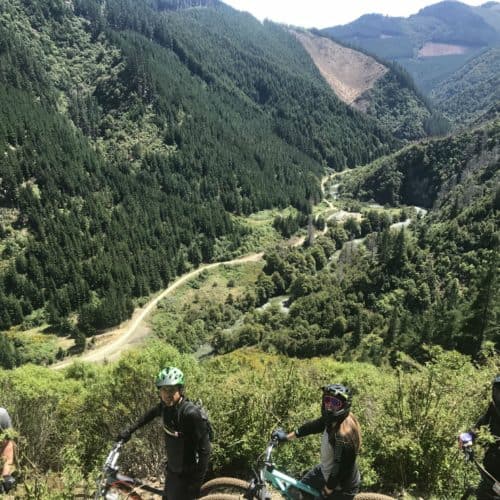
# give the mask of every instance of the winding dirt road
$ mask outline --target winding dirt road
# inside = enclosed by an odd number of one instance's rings
[[[145,330],[143,323],[145,319],[163,298],[178,288],[179,286],[193,278],[203,271],[224,265],[236,265],[251,262],[256,262],[262,259],[264,253],[260,252],[231,260],[203,265],[196,269],[187,273],[179,278],[167,288],[143,307],[135,310],[131,318],[117,328],[105,334],[107,336],[112,338],[112,340],[94,349],[84,352],[82,355],[69,358],[59,363],[52,365],[52,369],[62,369],[68,367],[75,361],[96,362],[100,362],[109,361],[117,358],[125,348],[141,340],[148,333],[148,329]]]

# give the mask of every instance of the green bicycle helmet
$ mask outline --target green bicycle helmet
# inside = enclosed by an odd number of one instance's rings
[[[159,388],[163,386],[184,386],[184,376],[183,372],[179,369],[175,367],[166,367],[159,372],[156,379],[156,386]]]

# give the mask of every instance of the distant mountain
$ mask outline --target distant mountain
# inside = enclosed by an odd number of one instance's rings
[[[308,52],[325,79],[340,99],[355,108],[375,118],[385,128],[398,138],[404,140],[414,140],[423,138],[432,133],[442,133],[447,131],[447,122],[432,111],[428,102],[417,90],[410,76],[400,67],[380,61],[365,53],[345,46],[319,33],[294,30],[294,34]]]
[[[324,29],[324,33],[332,35],[342,41],[366,49],[384,59],[397,61],[407,69],[423,91],[428,92],[435,88],[470,59],[488,47],[498,46],[500,42],[500,4],[496,2],[489,2],[479,7],[472,7],[456,1],[444,1],[425,8],[407,18],[393,18],[376,14],[365,15],[350,24]]]

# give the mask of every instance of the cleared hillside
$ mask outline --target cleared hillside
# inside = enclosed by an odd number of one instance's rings
[[[376,81],[382,77],[389,69],[371,57],[360,52],[341,45],[327,38],[316,36],[308,32],[298,31],[292,31],[310,55],[323,76],[339,98],[348,104],[363,108],[363,106],[357,106],[356,101],[362,94],[373,87]]]
[[[322,76],[339,98],[351,106],[376,119],[380,125],[396,137],[403,140],[417,140],[427,136],[442,133],[447,130],[447,123],[439,116],[432,113],[426,101],[417,90],[410,76],[397,66],[383,63],[361,51],[347,47],[329,38],[316,33],[292,30],[293,35],[299,40],[311,57]]]

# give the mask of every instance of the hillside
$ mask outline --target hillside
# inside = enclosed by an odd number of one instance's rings
[[[439,87],[433,90],[430,95],[433,101],[450,120],[462,127],[475,121],[497,103],[500,102],[500,47],[489,49],[469,61],[450,77],[441,83]]]
[[[337,359],[362,359],[377,363],[394,362],[404,353],[421,362],[427,357],[425,345],[439,345],[446,349],[455,349],[478,358],[486,350],[500,348],[499,318],[500,290],[497,274],[499,247],[499,187],[498,149],[500,142],[500,124],[498,120],[476,130],[413,145],[364,167],[338,177],[345,207],[353,213],[342,223],[329,222],[329,228],[324,237],[301,249],[276,248],[266,253],[263,272],[243,297],[223,306],[224,317],[230,317],[232,307],[244,317],[232,328],[220,323],[221,331],[215,334],[214,345],[221,354],[243,346],[257,345],[262,349],[299,357],[332,355]],[[285,295],[286,310],[270,300]],[[414,206],[428,208],[427,216],[419,216]],[[269,300],[268,308],[260,307]]]
[[[232,214],[245,215],[264,208],[293,206],[306,212],[310,202],[319,199],[319,177],[326,166],[336,169],[363,163],[395,148],[397,142],[374,122],[344,105],[335,97],[299,43],[282,27],[269,23],[263,24],[218,2],[78,0],[72,5],[62,0],[0,1],[0,148],[2,152],[0,204],[1,233],[0,328],[48,326],[46,332],[86,335],[120,322],[131,313],[133,301],[165,286],[171,278],[191,267],[235,253],[249,230],[233,221]]]
[[[374,59],[362,53],[341,45],[325,37],[320,37],[304,31],[292,31],[307,51],[324,77],[340,99],[346,103],[361,108],[356,102],[364,93],[372,88],[378,80],[387,73],[388,68],[378,62]]]
[[[479,7],[472,7],[456,1],[443,1],[422,9],[418,13],[407,18],[393,18],[375,14],[366,15],[349,24],[325,29],[324,32],[344,42],[361,47],[389,61],[396,61],[408,70],[420,88],[426,93],[439,88],[442,81],[450,77],[452,73],[460,69],[465,63],[488,47],[498,46],[500,42],[499,2],[488,2]]]
[[[439,118],[433,115],[427,103],[417,92],[411,79],[395,67],[385,64],[364,53],[342,45],[324,36],[304,31],[292,31],[310,55],[322,75],[339,98],[348,104],[374,118],[386,129],[399,139],[406,140],[417,140],[437,131],[430,122],[437,123]],[[446,127],[438,132],[446,131]]]
[[[443,139],[410,147],[375,164],[355,182],[346,184],[346,189],[357,198],[375,200],[381,203],[418,205],[432,209],[425,219],[415,226],[418,245],[434,258],[432,268],[445,282],[455,275],[460,290],[459,297],[445,299],[438,307],[444,307],[449,318],[454,317],[453,323],[446,326],[439,320],[434,326],[427,324],[427,331],[418,336],[464,352],[476,354],[486,340],[490,341],[498,348],[500,344],[500,335],[498,330],[499,310],[497,267],[499,251],[498,227],[499,221],[499,190],[498,146],[500,138],[500,123],[498,119],[480,128]]]

